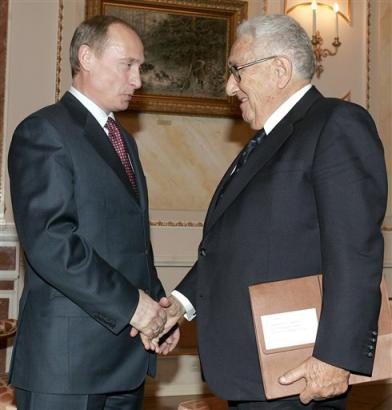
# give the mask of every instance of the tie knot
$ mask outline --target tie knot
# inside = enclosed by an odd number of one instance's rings
[[[256,133],[256,134],[248,143],[243,150],[236,167],[236,172],[247,162],[248,158],[251,153],[261,142],[265,136],[266,134],[263,128]]]
[[[266,134],[263,127],[263,129],[259,130],[256,134],[252,139],[253,140],[254,140],[257,145],[261,143]]]
[[[254,149],[255,149],[257,145],[259,145],[265,136],[266,134],[264,130],[265,129],[262,129],[258,131],[254,137],[252,137],[245,148],[244,152],[247,157]]]
[[[108,130],[112,130],[114,129],[118,130],[119,128],[118,124],[117,123],[112,117],[108,117],[107,121],[105,125],[105,126]]]

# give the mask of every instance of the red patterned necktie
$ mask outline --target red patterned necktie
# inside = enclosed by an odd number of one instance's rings
[[[108,135],[109,139],[113,146],[123,166],[128,177],[133,190],[137,198],[139,197],[135,174],[132,168],[125,146],[123,139],[122,139],[118,125],[114,119],[109,116],[107,122],[105,126],[108,130]]]

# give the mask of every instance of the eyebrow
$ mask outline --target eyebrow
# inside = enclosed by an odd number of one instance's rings
[[[135,58],[129,58],[125,57],[120,60],[125,61],[128,63],[139,63],[141,64],[145,61],[143,60],[139,60]]]

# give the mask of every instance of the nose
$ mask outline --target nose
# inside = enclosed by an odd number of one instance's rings
[[[141,87],[142,83],[140,72],[140,70],[139,68],[135,68],[135,70],[131,70],[130,81],[130,83],[134,89],[138,89]]]
[[[238,84],[233,75],[234,74],[230,74],[226,86],[226,94],[229,96],[235,96],[238,90]]]

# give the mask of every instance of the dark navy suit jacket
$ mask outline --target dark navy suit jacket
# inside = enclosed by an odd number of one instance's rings
[[[263,390],[250,305],[248,287],[258,283],[307,276],[323,272],[324,296],[314,355],[325,362],[359,373],[370,374],[373,366],[372,349],[375,345],[372,332],[376,331],[381,298],[379,288],[383,264],[383,239],[380,228],[386,207],[387,193],[386,173],[382,146],[372,119],[362,107],[339,100],[325,98],[313,87],[305,95],[252,153],[247,162],[227,185],[223,197],[217,202],[220,189],[230,177],[229,172],[224,176],[213,198],[207,214],[198,261],[177,288],[196,306],[199,349],[203,373],[210,387],[217,395],[230,400],[265,400]]]
[[[125,391],[141,385],[147,373],[155,374],[155,355],[145,351],[139,337],[129,337],[129,322],[138,304],[138,289],[143,289],[157,300],[165,293],[155,271],[150,243],[147,190],[134,139],[122,130],[135,172],[141,200],[136,199],[121,163],[102,128],[84,106],[71,93],[66,93],[59,103],[45,108],[31,115],[18,126],[14,134],[9,154],[9,169],[13,210],[18,234],[26,257],[26,282],[20,304],[19,324],[10,373],[10,383],[20,388],[39,392],[85,394]]]

